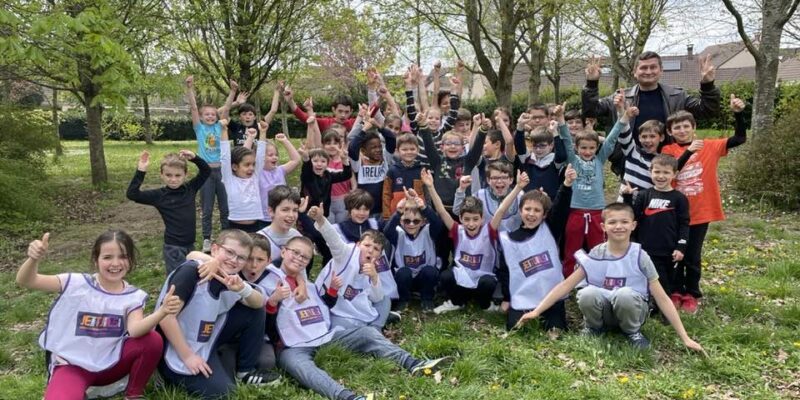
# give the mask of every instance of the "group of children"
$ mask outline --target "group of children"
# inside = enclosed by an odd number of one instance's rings
[[[565,302],[575,287],[586,335],[619,329],[638,349],[650,346],[640,329],[653,308],[659,311],[689,349],[704,351],[685,331],[677,310],[695,313],[700,292],[700,254],[709,223],[723,218],[716,170],[719,158],[746,140],[742,100],[730,97],[736,118],[736,135],[726,139],[696,139],[694,118],[687,112],[676,112],[665,122],[642,122],[635,138],[629,129],[639,110],[626,104],[621,91],[615,98],[618,120],[606,137],[600,136],[574,111],[565,111],[565,105],[535,105],[520,116],[514,128],[509,110],[499,107],[490,117],[460,109],[461,84],[457,69],[448,91],[438,92],[428,105],[425,78],[415,65],[406,71],[406,112],[398,106],[375,70],[368,71],[370,105],[359,105],[356,118],[351,116],[354,106],[347,97],[336,98],[332,117],[316,117],[311,100],[298,107],[288,86],[276,85],[270,110],[261,122],[233,81],[224,107],[196,106],[191,76],[185,82],[199,149],[168,154],[160,162],[161,189],[141,190],[150,159],[143,151],[126,196],[131,200],[156,207],[165,222],[163,259],[168,273],[152,314],[144,316],[145,293],[123,280],[135,265],[136,253],[132,239],[122,231],[108,231],[98,238],[92,250],[93,274],[40,275],[36,270],[48,247],[49,233],[32,242],[16,280],[21,286],[59,293],[39,342],[47,352],[50,376],[45,399],[81,399],[88,387],[110,384],[127,375],[126,399],[140,399],[149,377],[157,368],[164,381],[207,399],[228,395],[238,383],[261,385],[277,381],[276,365],[305,387],[331,399],[362,399],[314,364],[316,350],[330,343],[392,361],[413,374],[443,367],[450,358],[418,359],[382,335],[386,323],[399,319],[418,292],[421,310],[438,314],[460,310],[472,300],[483,310],[506,313],[506,330],[518,329],[530,319],[538,319],[544,329],[568,330]],[[296,149],[284,133],[267,140],[267,129],[282,100],[308,127],[305,144]],[[605,162],[619,142],[626,159],[619,202],[605,202]],[[195,196],[201,193],[203,247],[195,252]],[[215,198],[220,207],[221,230],[212,241],[211,215]],[[286,178],[300,165],[300,191],[289,187]],[[289,162],[280,165],[277,142],[288,152]],[[187,182],[187,161],[197,165],[197,175]],[[238,105],[238,122],[229,121],[229,109]],[[322,260],[314,275],[315,253]],[[437,290],[445,300],[436,307]]]

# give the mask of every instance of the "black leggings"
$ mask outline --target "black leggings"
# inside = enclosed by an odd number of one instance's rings
[[[704,241],[709,227],[709,222],[704,224],[690,225],[687,249],[683,260],[678,266],[675,276],[675,281],[672,290],[684,294],[688,294],[698,298],[702,297],[702,292],[700,291],[699,284],[701,277],[701,272],[702,262],[701,258]]]
[[[440,284],[453,304],[461,306],[465,305],[470,299],[474,299],[482,309],[487,309],[491,304],[492,299],[497,283],[497,279],[492,275],[485,275],[480,277],[476,288],[466,288],[458,285],[452,268],[441,272],[440,277]]]
[[[565,302],[563,299],[554,304],[547,310],[543,312],[539,318],[539,320],[545,330],[550,330],[556,328],[566,331],[567,329]],[[506,325],[506,329],[510,330],[515,326],[522,316],[524,314],[532,310],[516,310],[509,307]]]

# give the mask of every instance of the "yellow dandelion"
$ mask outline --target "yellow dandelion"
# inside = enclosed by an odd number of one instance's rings
[[[681,398],[684,399],[691,399],[695,397],[695,391],[693,388],[689,388],[682,393]]]
[[[760,309],[758,308],[753,308],[753,311],[756,312],[760,312]]]
[[[719,242],[719,240],[715,238],[713,240],[712,238],[712,243],[714,244],[718,244]]]
[[[800,341],[795,341],[793,344],[795,347],[800,348]]]
[[[430,368],[426,368],[425,370],[424,368],[424,374],[426,375],[430,375],[432,374],[432,370]]]
[[[499,390],[500,386],[501,385],[494,383],[496,384],[492,384],[491,389],[492,390]]]
[[[404,395],[400,395],[398,398],[398,400],[405,400],[408,398]]]
[[[724,286],[720,286],[719,288],[719,292],[722,293],[726,293],[728,290],[728,288]]]
[[[702,261],[701,263],[702,267],[708,267],[709,263],[706,261]]]
[[[635,377],[635,379],[640,380],[644,379],[644,375],[642,374],[636,374]]]
[[[728,277],[729,276],[732,276],[736,273],[732,270],[731,270],[727,272]]]
[[[629,379],[630,378],[626,375],[622,375],[617,378],[619,383],[624,384],[628,383]]]

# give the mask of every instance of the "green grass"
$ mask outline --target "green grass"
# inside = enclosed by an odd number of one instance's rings
[[[607,399],[611,398],[632,399],[788,399],[800,397],[800,242],[800,221],[797,214],[774,213],[726,195],[727,221],[712,224],[706,244],[703,286],[706,296],[699,315],[683,317],[687,331],[710,351],[708,360],[685,350],[670,327],[652,319],[643,328],[654,345],[650,352],[633,351],[620,336],[610,335],[592,339],[569,332],[554,341],[534,325],[504,339],[503,316],[474,309],[442,316],[425,315],[413,309],[405,314],[402,324],[391,327],[390,337],[417,357],[455,356],[455,363],[443,373],[440,384],[432,377],[412,377],[390,362],[357,355],[334,346],[322,348],[316,362],[353,391],[376,393],[378,399]],[[98,192],[91,187],[86,142],[65,142],[66,155],[49,166],[50,181],[39,183],[50,186],[55,218],[50,221],[34,221],[17,236],[1,233],[3,254],[11,265],[22,261],[27,242],[51,230],[51,247],[62,247],[42,264],[42,272],[87,271],[89,245],[98,233],[110,226],[133,229],[142,260],[129,280],[151,294],[150,308],[164,277],[161,256],[161,223],[156,213],[134,214],[144,221],[131,221],[127,211],[134,208],[123,195],[135,168],[139,152],[147,146],[139,143],[106,142],[110,183]],[[53,296],[17,288],[13,281],[15,268],[0,269],[0,399],[40,399],[45,382],[43,354],[36,341]],[[320,399],[286,377],[279,386],[267,389],[239,388],[234,399],[278,398],[291,399]],[[147,147],[156,161],[165,153],[195,146],[192,142],[163,142]],[[190,399],[178,389],[149,389],[149,399]],[[145,185],[158,185],[157,162],[153,162]],[[568,308],[572,328],[579,329],[579,318],[573,301]],[[727,164],[722,165],[724,183]]]

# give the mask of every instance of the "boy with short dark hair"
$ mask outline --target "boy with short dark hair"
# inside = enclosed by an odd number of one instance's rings
[[[676,289],[683,294],[681,308],[690,313],[696,313],[698,305],[698,298],[703,297],[700,288],[702,247],[710,222],[724,220],[717,169],[720,158],[726,156],[729,150],[746,142],[746,125],[743,113],[745,105],[743,101],[731,94],[730,107],[735,117],[735,135],[729,138],[715,139],[697,139],[695,130],[696,124],[692,114],[684,111],[676,112],[667,119],[667,130],[676,142],[663,147],[662,152],[679,158],[679,172],[676,178],[677,190],[687,196],[689,202],[690,218],[689,237],[685,255],[677,273]]]
[[[612,203],[604,208],[602,227],[608,237],[607,241],[593,248],[588,255],[582,250],[578,250],[575,255],[579,262],[574,273],[552,289],[534,310],[523,315],[518,325],[524,324],[528,320],[537,318],[554,304],[569,295],[570,291],[583,281],[588,284],[577,292],[578,307],[584,317],[586,334],[599,335],[610,329],[619,328],[634,348],[645,349],[649,347],[650,341],[640,332],[649,312],[648,299],[651,295],[686,347],[696,351],[704,352],[702,346],[689,337],[675,308],[659,282],[657,272],[650,258],[638,243],[631,242],[630,237],[636,225],[631,207],[623,203]]]
[[[517,157],[518,167],[529,176],[530,182],[524,191],[528,191],[541,188],[551,199],[555,198],[561,181],[560,170],[567,158],[566,150],[563,140],[559,137],[554,137],[546,127],[536,127],[524,138],[524,132],[517,131],[517,136],[514,141],[518,151],[527,149],[526,141],[530,144],[531,152],[526,151]]]
[[[273,261],[279,257],[281,248],[292,238],[303,235],[297,230],[294,227],[298,219],[299,209],[307,207],[308,198],[301,199],[300,195],[298,191],[285,185],[278,185],[269,192],[268,199],[268,206],[267,210],[272,219],[272,223],[258,232],[257,233],[266,237],[270,243],[270,255]]]
[[[632,131],[629,129],[619,135],[618,141],[625,158],[623,179],[621,190],[623,189],[626,183],[636,189],[647,189],[653,186],[650,170],[651,162],[658,152],[659,148],[665,137],[664,129],[664,125],[660,122],[656,120],[650,120],[643,123],[639,126],[639,145],[633,140]]]
[[[666,293],[670,294],[671,299],[676,308],[680,308],[682,301],[682,294],[674,288],[676,264],[683,260],[689,235],[689,205],[687,197],[672,187],[672,182],[678,171],[678,164],[676,159],[670,155],[660,154],[654,157],[650,166],[651,177],[654,184],[651,188],[637,191],[630,185],[626,185],[623,191],[623,197],[626,203],[631,204],[637,221],[636,240],[651,258],[659,275],[659,280]],[[643,128],[645,124],[640,127],[640,135],[645,135]]]
[[[179,154],[171,153],[165,155],[161,162],[160,169],[160,176],[165,186],[158,189],[141,191],[140,187],[144,179],[149,163],[149,155],[148,151],[143,151],[139,159],[137,170],[129,186],[126,194],[127,198],[138,203],[155,206],[161,216],[165,226],[164,236],[163,255],[167,274],[169,274],[186,260],[186,255],[194,249],[194,245],[196,233],[196,210],[195,201],[197,192],[201,189],[210,174],[211,170],[206,162],[189,150],[181,150]],[[185,182],[187,171],[186,159],[195,163],[199,171],[198,175],[187,183]]]
[[[418,158],[419,148],[417,139],[413,134],[405,133],[400,135],[397,140],[397,154],[400,162],[395,161],[389,168],[383,181],[382,199],[382,218],[387,221],[395,211],[399,202],[405,198],[405,189],[413,189],[422,194],[422,184],[420,176],[423,165]]]
[[[579,132],[585,130],[585,123],[581,114],[580,110],[573,110],[575,109],[566,111],[564,117],[570,133],[574,137]]]
[[[489,188],[481,189],[475,194],[476,198],[480,199],[483,205],[483,212],[484,218],[491,216],[493,218],[498,211],[500,203],[506,198],[513,189],[513,167],[510,163],[501,161],[497,161],[490,163],[487,167],[487,179],[489,183]],[[502,214],[502,221],[498,228],[499,231],[511,231],[517,229],[520,224],[520,220],[518,210],[518,201],[514,201],[507,211]],[[467,176],[462,179],[455,195],[453,210],[454,214],[459,214],[463,205],[466,194],[466,188],[470,186],[471,177]]]

